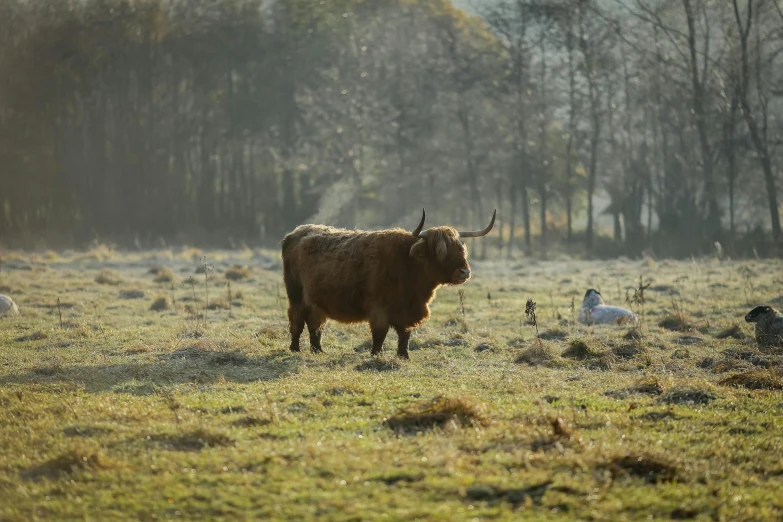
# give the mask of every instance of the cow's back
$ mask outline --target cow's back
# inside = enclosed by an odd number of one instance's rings
[[[400,230],[390,230],[375,232],[342,229],[318,225],[301,225],[283,239],[284,270],[288,277],[295,278],[301,285],[304,302],[322,310],[331,318],[344,322],[366,321],[371,304],[375,299],[379,282],[375,281],[384,270],[379,270],[379,265],[392,265],[396,263],[397,251],[401,236],[408,237],[411,233]],[[404,250],[403,257],[407,257],[409,246],[401,245],[400,251]]]

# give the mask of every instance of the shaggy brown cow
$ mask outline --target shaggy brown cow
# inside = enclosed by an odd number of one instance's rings
[[[399,338],[397,356],[408,358],[408,343],[412,330],[429,317],[428,305],[434,297],[436,288],[441,285],[460,285],[470,278],[467,249],[460,238],[485,236],[494,226],[496,210],[487,229],[476,232],[460,232],[450,227],[434,227],[422,232],[425,216],[423,209],[421,221],[413,232],[397,229],[374,231],[347,230],[320,225],[300,225],[282,240],[284,280],[289,302],[288,313],[291,337],[290,351],[299,351],[299,339],[306,323],[312,352],[321,352],[321,327],[328,318],[344,323],[369,322],[372,335],[372,355],[380,354],[384,340],[390,327],[395,329]]]

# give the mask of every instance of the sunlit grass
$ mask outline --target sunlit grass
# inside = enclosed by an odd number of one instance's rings
[[[188,251],[7,256],[1,281],[19,306],[21,316],[0,319],[0,520],[227,519],[445,520],[592,519],[626,520],[679,518],[779,520],[783,515],[781,356],[757,350],[743,316],[750,306],[780,298],[775,262],[680,262],[474,261],[474,279],[465,285],[462,306],[457,288],[439,289],[430,321],[413,335],[410,362],[393,358],[396,340],[391,333],[381,360],[369,357],[369,328],[327,323],[323,356],[287,352],[286,300],[275,252]],[[655,281],[648,292],[642,336],[626,327],[584,327],[571,323],[571,298],[579,302],[587,287],[599,288],[609,304],[625,305],[626,290],[635,288],[640,276]],[[540,340],[523,314],[528,297],[536,301]],[[680,313],[691,328],[670,330],[657,324]],[[173,280],[157,284],[149,270],[159,264],[169,268]],[[250,268],[231,282],[231,298],[224,275],[236,265]],[[194,275],[203,255],[219,277]],[[753,300],[744,292],[746,267],[754,271]],[[95,276],[109,270],[117,284],[98,284]]]

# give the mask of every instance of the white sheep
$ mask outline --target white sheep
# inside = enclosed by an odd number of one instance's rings
[[[755,323],[755,338],[760,347],[783,347],[783,314],[770,306],[761,305],[756,307],[746,314],[745,321],[749,323]]]
[[[0,316],[7,315],[18,315],[19,311],[17,306],[13,300],[9,297],[5,295],[0,294]]]
[[[599,292],[594,289],[588,289],[585,295],[581,306],[578,313],[577,320],[581,323],[586,325],[601,324],[623,324],[629,322],[635,324],[639,318],[631,311],[620,307],[610,306],[605,304]]]

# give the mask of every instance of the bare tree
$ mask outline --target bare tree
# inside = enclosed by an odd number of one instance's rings
[[[773,171],[769,145],[768,126],[768,113],[769,109],[768,98],[764,87],[761,59],[763,42],[758,22],[758,9],[754,14],[754,0],[746,0],[745,19],[743,19],[738,0],[731,0],[739,35],[740,55],[740,69],[737,81],[737,91],[742,114],[750,134],[753,145],[762,168],[770,214],[770,218],[774,241],[781,249],[782,243],[780,217],[775,182],[775,175]],[[754,21],[756,21],[755,63],[751,64],[750,36],[754,28]],[[750,101],[751,83],[755,80],[755,92],[758,109],[755,111]],[[751,65],[755,66],[755,78],[751,77]]]

